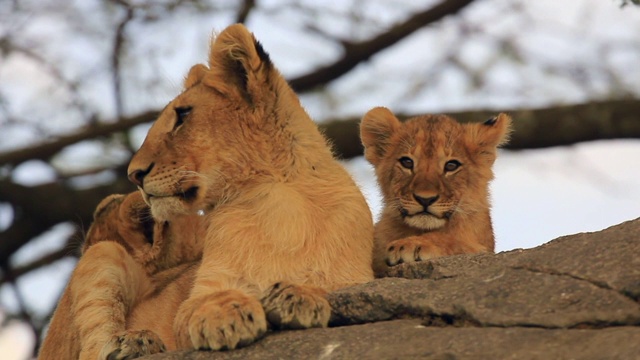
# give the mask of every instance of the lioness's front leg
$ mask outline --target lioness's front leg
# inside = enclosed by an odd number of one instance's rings
[[[189,348],[219,350],[232,349],[250,344],[264,335],[267,329],[265,313],[257,298],[250,296],[239,290],[229,289],[190,298],[181,305],[174,323],[174,331],[178,348]]]
[[[388,266],[392,266],[404,263],[410,263],[427,260],[431,258],[443,256],[452,254],[447,249],[435,243],[435,239],[424,236],[414,236],[392,241],[387,245],[386,250],[385,261]]]
[[[261,299],[262,304],[268,320],[273,327],[280,329],[301,329],[315,327],[327,327],[332,308],[326,298],[326,291],[320,288],[303,285],[298,285],[285,282],[278,282],[265,291]]]

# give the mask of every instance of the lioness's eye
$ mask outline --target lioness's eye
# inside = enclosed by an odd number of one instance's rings
[[[400,164],[405,168],[409,169],[413,169],[414,165],[414,163],[412,159],[408,157],[404,156],[406,157],[401,157],[399,160]]]
[[[456,170],[462,165],[459,161],[455,160],[451,160],[447,162],[444,167],[445,172],[451,172]]]
[[[174,128],[176,128],[180,126],[184,123],[184,121],[191,111],[193,107],[177,107],[176,109],[175,107],[176,118],[176,122],[174,126]]]

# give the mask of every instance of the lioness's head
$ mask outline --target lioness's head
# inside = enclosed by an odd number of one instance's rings
[[[295,108],[304,111],[298,101],[261,46],[244,26],[237,24],[227,28],[212,41],[208,66],[198,64],[192,67],[184,83],[184,90],[165,107],[151,128],[143,144],[131,160],[128,171],[129,179],[139,187],[156,220],[166,220],[177,214],[205,212],[242,191],[242,185],[265,176],[270,176],[288,154],[277,148],[284,142],[280,139],[289,136],[285,125],[294,115],[282,116],[278,113],[283,101],[288,101]]]
[[[442,228],[452,219],[458,216],[488,209],[488,183],[493,177],[492,166],[496,158],[496,148],[506,142],[510,129],[511,119],[507,114],[501,114],[482,123],[462,124],[445,115],[428,115],[416,117],[401,123],[387,108],[378,107],[371,110],[363,118],[361,124],[361,138],[365,148],[365,157],[374,167],[387,206],[395,209],[407,225],[418,229],[429,230]]]
[[[151,216],[149,208],[142,198],[140,192],[134,192],[127,195],[117,194],[108,196],[99,203],[94,212],[93,221],[87,233],[81,249],[83,254],[90,246],[102,241],[115,241],[121,244],[131,254],[143,253],[149,251],[153,244],[154,227],[155,223]]]

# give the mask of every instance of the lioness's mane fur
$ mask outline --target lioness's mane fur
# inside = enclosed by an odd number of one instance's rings
[[[182,214],[205,212],[209,228],[201,266],[190,298],[182,307],[176,323],[176,333],[182,334],[185,347],[230,348],[255,340],[265,329],[265,314],[256,299],[276,282],[287,281],[303,292],[313,291],[310,287],[330,290],[372,279],[371,261],[373,230],[370,212],[363,196],[344,168],[334,159],[329,144],[300,104],[299,100],[252,34],[243,25],[233,25],[224,30],[212,41],[208,65],[194,65],[185,80],[185,90],[169,104],[152,127],[143,145],[130,163],[129,176],[140,188],[155,218],[160,221]],[[242,310],[250,311],[256,322],[238,329],[225,339],[197,334],[215,322],[243,321],[247,318],[231,320],[240,314],[224,310],[232,301],[243,305]],[[313,298],[322,303],[327,300]]]

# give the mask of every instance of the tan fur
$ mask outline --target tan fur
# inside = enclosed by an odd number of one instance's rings
[[[202,223],[200,218],[183,216],[175,218],[171,223],[155,223],[139,192],[126,195],[113,195],[101,201],[94,214],[94,219],[82,248],[82,255],[52,318],[47,335],[39,352],[39,359],[105,359],[111,354],[116,359],[175,349],[175,341],[172,330],[173,317],[165,314],[175,314],[180,304],[186,299],[193,282],[197,265],[202,253],[202,242],[198,236]]]
[[[185,80],[185,90],[166,107],[150,130],[145,142],[129,164],[129,176],[141,189],[156,219],[163,220],[200,211],[206,212],[209,228],[203,258],[190,299],[181,306],[175,325],[179,346],[186,348],[232,348],[250,343],[266,331],[266,315],[258,297],[271,304],[269,295],[275,288],[289,283],[296,288],[290,291],[299,298],[291,316],[280,313],[282,306],[270,306],[270,319],[289,319],[273,325],[279,327],[325,326],[328,318],[329,306],[320,289],[329,290],[372,280],[371,259],[373,240],[372,217],[363,196],[347,172],[334,158],[326,141],[300,104],[298,98],[251,34],[241,25],[232,25],[212,41],[208,66],[195,65]],[[308,314],[320,308],[323,313],[318,321]]]
[[[494,236],[491,222],[488,185],[493,178],[492,166],[496,158],[496,148],[506,142],[510,131],[511,120],[508,115],[502,114],[483,123],[460,124],[453,119],[443,115],[426,115],[410,119],[402,124],[387,108],[374,108],[365,115],[361,123],[361,136],[365,149],[365,157],[375,167],[376,175],[384,197],[384,208],[375,230],[374,271],[380,276],[388,265],[425,260],[434,257],[465,253],[494,252]]]

